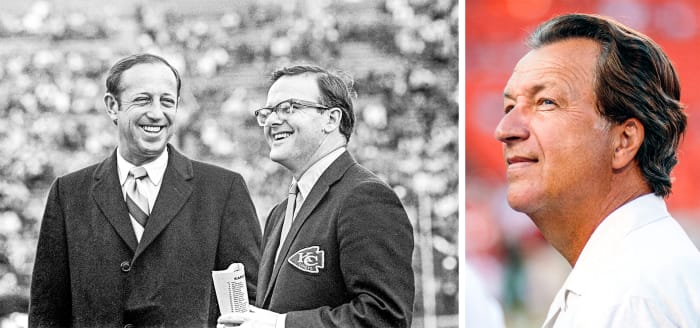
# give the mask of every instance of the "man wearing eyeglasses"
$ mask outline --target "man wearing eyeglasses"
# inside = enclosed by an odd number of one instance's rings
[[[414,297],[414,279],[412,267],[413,235],[412,227],[400,200],[389,186],[356,162],[346,149],[355,121],[351,97],[352,83],[346,83],[340,75],[315,66],[295,66],[274,72],[266,106],[254,112],[270,148],[270,158],[288,169],[293,176],[287,200],[274,207],[266,221],[263,240],[264,248],[259,271],[257,303],[249,313],[224,315],[218,319],[222,325],[242,324],[241,327],[409,327],[411,323]]]

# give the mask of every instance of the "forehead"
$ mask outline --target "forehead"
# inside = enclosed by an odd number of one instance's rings
[[[582,38],[573,38],[552,43],[530,51],[517,64],[506,87],[506,95],[520,91],[526,91],[535,92],[544,88],[561,86],[580,90],[583,88],[592,90],[596,71],[596,65],[600,52],[600,47],[595,41]]]
[[[124,71],[121,76],[120,87],[124,92],[128,91],[139,92],[145,91],[176,94],[177,84],[175,75],[169,67],[161,63],[144,63],[135,65]]]
[[[270,88],[267,97],[267,105],[274,105],[289,98],[293,98],[315,102],[320,99],[320,92],[315,74],[301,74],[301,75],[283,76],[276,80]]]

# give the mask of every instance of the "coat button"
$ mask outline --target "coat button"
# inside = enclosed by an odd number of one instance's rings
[[[120,265],[122,271],[125,272],[129,272],[131,268],[131,265],[129,261],[123,261]]]

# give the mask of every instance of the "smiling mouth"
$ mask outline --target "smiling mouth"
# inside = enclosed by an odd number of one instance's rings
[[[284,132],[280,133],[276,133],[272,135],[273,140],[276,141],[280,141],[285,139],[293,134],[294,133],[288,132]]]
[[[148,125],[143,125],[139,126],[146,132],[149,133],[156,134],[163,130],[164,127],[162,126]]]
[[[506,161],[509,167],[516,166],[521,166],[529,164],[533,164],[538,162],[538,160],[533,158],[515,157],[511,157],[513,158],[508,158]]]

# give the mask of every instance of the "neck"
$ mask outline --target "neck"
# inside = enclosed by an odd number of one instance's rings
[[[317,162],[332,152],[338,149],[346,146],[344,137],[340,138],[328,136],[322,143],[303,165],[299,167],[295,168],[289,168],[295,178],[299,180],[307,170]]]
[[[156,155],[148,157],[144,156],[136,156],[132,154],[127,154],[129,153],[122,148],[120,146],[118,150],[123,159],[135,166],[141,166],[149,163],[152,162],[158,158],[162,153],[154,154]]]
[[[547,240],[569,263],[573,267],[576,263],[584,247],[597,227],[607,216],[618,208],[640,196],[649,193],[650,189],[644,180],[634,179],[628,179],[624,181],[617,181],[613,178],[612,188],[606,193],[601,193],[603,197],[580,197],[576,199],[559,201],[556,208],[546,208],[539,210],[535,213],[528,214]]]

